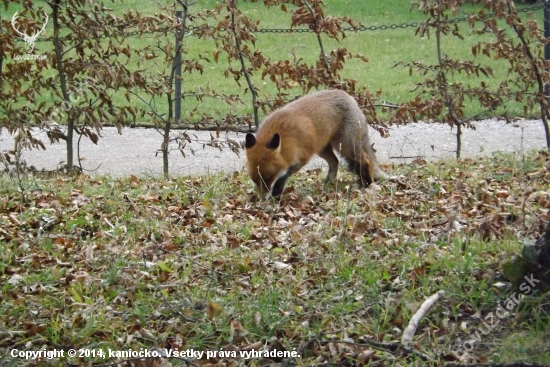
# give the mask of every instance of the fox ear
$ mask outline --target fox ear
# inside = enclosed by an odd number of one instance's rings
[[[270,141],[267,145],[267,148],[274,150],[279,148],[280,146],[280,134],[276,132]]]
[[[256,144],[256,140],[255,136],[251,133],[247,133],[246,136],[245,141],[245,145],[246,149],[248,149],[252,147]]]

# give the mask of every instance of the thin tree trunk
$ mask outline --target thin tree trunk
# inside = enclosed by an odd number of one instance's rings
[[[330,75],[330,70],[328,61],[325,54],[324,47],[322,41],[321,36],[316,23],[315,28],[315,32],[317,36],[318,43],[320,48],[320,52],[325,68]],[[315,12],[308,0],[305,0],[306,7],[307,7],[309,11],[315,19]]]
[[[3,61],[4,59],[2,54],[0,54],[0,89],[3,85],[2,77],[3,75]],[[0,23],[0,34],[3,34],[4,32],[4,30],[1,21]]]
[[[163,159],[163,174],[167,179],[169,176],[169,145],[171,128],[174,120],[174,100],[171,92],[167,92],[168,108],[168,118],[165,123],[163,131],[163,142],[161,148]],[[171,91],[174,83],[176,69],[179,63],[181,63],[181,58],[176,57],[181,53],[183,40],[185,33],[187,14],[188,16],[188,4],[186,0],[185,2],[179,2],[183,7],[183,13],[181,27],[180,29],[176,31],[176,42],[175,53],[172,62],[171,70],[168,83],[168,90]]]
[[[258,106],[257,97],[257,93],[254,85],[248,72],[244,58],[241,48],[241,44],[238,36],[236,31],[235,12],[237,11],[236,0],[230,0],[231,14],[231,23],[236,46],[238,52],[239,58],[241,65],[241,70],[244,75],[251,93],[252,97],[254,120],[256,128],[260,127],[259,126]]]
[[[548,119],[548,110],[547,108],[543,109],[541,105],[541,117],[545,131],[547,145],[547,149],[550,150],[550,129]]]
[[[460,124],[457,124],[457,131],[456,136],[457,146],[456,157],[457,159],[460,158],[461,153],[462,139],[461,140],[462,134],[462,123],[458,123]]]
[[[436,43],[437,51],[438,61],[440,69],[440,89],[445,99],[445,103],[447,107],[452,121],[457,127],[457,137],[456,135],[457,143],[456,158],[460,158],[461,152],[461,143],[462,127],[462,123],[456,116],[454,110],[454,106],[451,98],[448,92],[448,83],[445,71],[446,66],[442,56],[441,45],[441,12],[438,8],[437,13]],[[438,5],[440,5],[440,0],[438,0]]]
[[[545,84],[542,75],[542,73],[537,64],[529,46],[529,44],[525,38],[524,33],[513,22],[512,26],[515,32],[522,43],[525,55],[526,55],[531,65],[532,70],[534,71],[537,84],[538,88],[539,100],[538,102],[540,107],[541,113],[541,119],[542,119],[545,131],[547,145],[547,149],[550,149],[550,132],[548,120],[548,101],[547,97],[545,93]],[[511,0],[507,1],[508,14],[512,14],[512,9]]]
[[[55,0],[49,3],[53,11],[54,36],[53,39],[56,58],[56,68],[59,74],[60,86],[64,102],[70,103],[70,98],[67,86],[67,78],[64,70],[62,46],[59,35],[61,27],[59,23],[59,12],[60,0]],[[66,141],[67,155],[66,166],[69,171],[73,169],[74,161],[73,133],[74,127],[74,122],[72,109],[68,109],[67,126],[67,134],[62,138]]]

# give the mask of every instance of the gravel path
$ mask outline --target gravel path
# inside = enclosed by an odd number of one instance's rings
[[[127,128],[119,135],[115,128],[105,128],[96,146],[84,137],[81,143],[80,154],[83,159],[83,168],[95,171],[88,174],[109,174],[115,176],[124,176],[132,174],[159,176],[162,171],[162,155],[154,156],[161,143],[161,135],[155,129]],[[415,123],[404,126],[391,128],[389,138],[381,138],[377,132],[372,132],[371,137],[381,163],[396,163],[407,162],[412,159],[399,157],[422,157],[428,160],[436,160],[453,157],[456,145],[455,130],[446,125],[438,124]],[[487,120],[476,122],[476,131],[468,129],[464,130],[462,157],[471,157],[490,154],[496,151],[511,152],[546,148],[546,142],[542,122],[537,120],[507,124],[503,121]],[[172,152],[170,162],[171,175],[200,175],[209,172],[230,171],[239,171],[244,169],[244,152],[239,157],[227,149],[222,152],[210,147],[203,148],[202,143],[194,143],[187,146],[185,159],[178,151]],[[25,151],[23,156],[30,165],[34,165],[38,169],[54,169],[65,160],[65,146],[60,144],[47,146],[47,151]],[[3,129],[0,134],[0,151],[13,148],[13,139]],[[201,141],[210,140],[210,132],[194,132],[189,135],[195,134]],[[309,167],[327,166],[323,160],[316,158],[310,163]],[[227,136],[239,142],[244,140],[244,134],[231,133]],[[46,143],[46,134],[37,134]],[[190,153],[189,148],[195,149],[195,156]]]

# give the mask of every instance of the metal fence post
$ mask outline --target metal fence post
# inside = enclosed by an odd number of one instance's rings
[[[182,28],[176,32],[176,39],[175,72],[175,119],[177,123],[181,123],[181,79],[181,45],[178,51],[178,33],[186,31]],[[183,24],[183,18],[182,20],[183,11],[176,11],[176,17],[178,18],[179,24]]]

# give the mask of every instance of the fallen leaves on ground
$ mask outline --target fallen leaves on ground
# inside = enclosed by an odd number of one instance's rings
[[[86,177],[46,179],[30,178],[24,203],[14,184],[4,177],[0,197],[0,277],[2,282],[0,328],[1,358],[12,358],[11,350],[71,349],[103,351],[103,357],[83,355],[60,360],[75,365],[123,362],[137,366],[165,366],[184,363],[167,352],[199,350],[206,353],[185,358],[200,366],[237,366],[245,358],[252,365],[301,365],[336,364],[407,365],[412,361],[392,349],[412,315],[427,296],[443,288],[447,295],[423,321],[415,336],[415,347],[434,364],[455,360],[464,353],[460,346],[482,323],[484,316],[506,298],[495,284],[503,263],[519,252],[523,241],[535,241],[548,219],[550,203],[550,158],[547,152],[522,157],[505,155],[437,164],[421,163],[388,167],[399,178],[360,189],[346,173],[333,187],[324,187],[320,172],[299,172],[289,184],[280,202],[256,200],[250,181],[243,173],[176,179]],[[518,310],[511,312],[486,340],[523,330],[517,322],[522,313]],[[109,351],[141,350],[159,350],[159,358],[133,359],[107,355]],[[489,356],[503,353],[497,345],[477,344],[470,361],[483,361]],[[278,357],[276,352],[296,352],[298,357]],[[261,351],[262,355],[246,358],[240,352]],[[538,316],[547,318],[548,306],[540,307]],[[38,362],[55,365],[57,361],[43,358]]]

